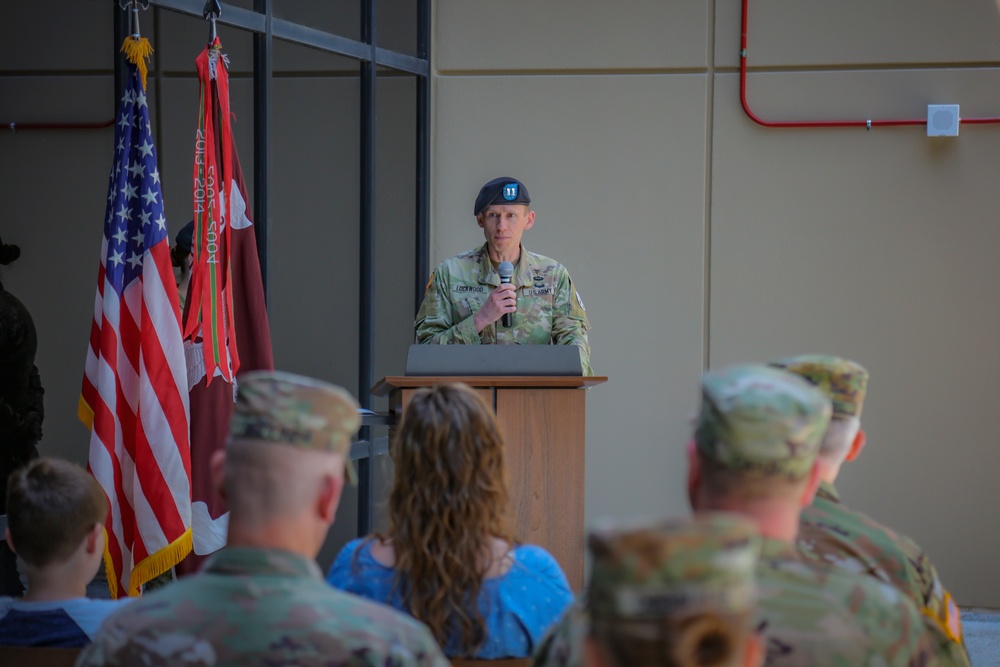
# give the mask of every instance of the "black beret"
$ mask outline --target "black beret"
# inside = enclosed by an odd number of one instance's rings
[[[192,220],[181,228],[175,238],[175,244],[186,252],[191,254],[193,242],[193,220]]]
[[[530,204],[531,199],[527,189],[520,181],[511,177],[500,177],[490,181],[483,186],[478,195],[475,202],[474,215],[478,217],[485,209],[494,204]]]

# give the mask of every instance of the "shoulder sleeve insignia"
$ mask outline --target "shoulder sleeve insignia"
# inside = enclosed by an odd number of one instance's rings
[[[921,608],[923,613],[934,620],[945,634],[953,641],[960,643],[962,642],[962,632],[960,611],[949,593],[945,593],[944,601],[944,606],[939,615],[927,607]]]

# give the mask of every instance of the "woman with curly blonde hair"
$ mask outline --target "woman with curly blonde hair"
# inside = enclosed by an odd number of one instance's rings
[[[389,524],[387,532],[352,541],[340,552],[326,579],[332,586],[396,607],[426,624],[449,657],[501,658],[529,656],[546,631],[573,601],[565,576],[552,556],[541,547],[514,544],[508,515],[509,503],[504,456],[504,445],[493,412],[470,388],[455,384],[422,389],[411,398],[390,448],[395,465],[395,479],[389,502]]]

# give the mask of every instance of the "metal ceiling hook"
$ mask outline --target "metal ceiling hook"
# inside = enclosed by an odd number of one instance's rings
[[[216,19],[222,16],[222,8],[219,0],[207,0],[203,10],[203,17],[210,22],[208,43],[211,46],[217,38],[217,32]]]
[[[147,10],[149,6],[149,0],[119,0],[119,7],[123,10],[131,10],[129,20],[129,31],[132,38],[137,40],[141,37],[139,25],[139,9]]]

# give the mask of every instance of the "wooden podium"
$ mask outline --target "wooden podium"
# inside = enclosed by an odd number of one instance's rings
[[[581,376],[391,376],[382,379],[371,389],[374,396],[389,396],[389,411],[400,418],[414,392],[421,387],[460,382],[470,386],[495,410],[505,441],[514,523],[515,538],[521,542],[539,545],[551,552],[563,569],[572,588],[576,591],[582,590],[584,554],[585,418],[586,388],[606,382],[608,377]]]

